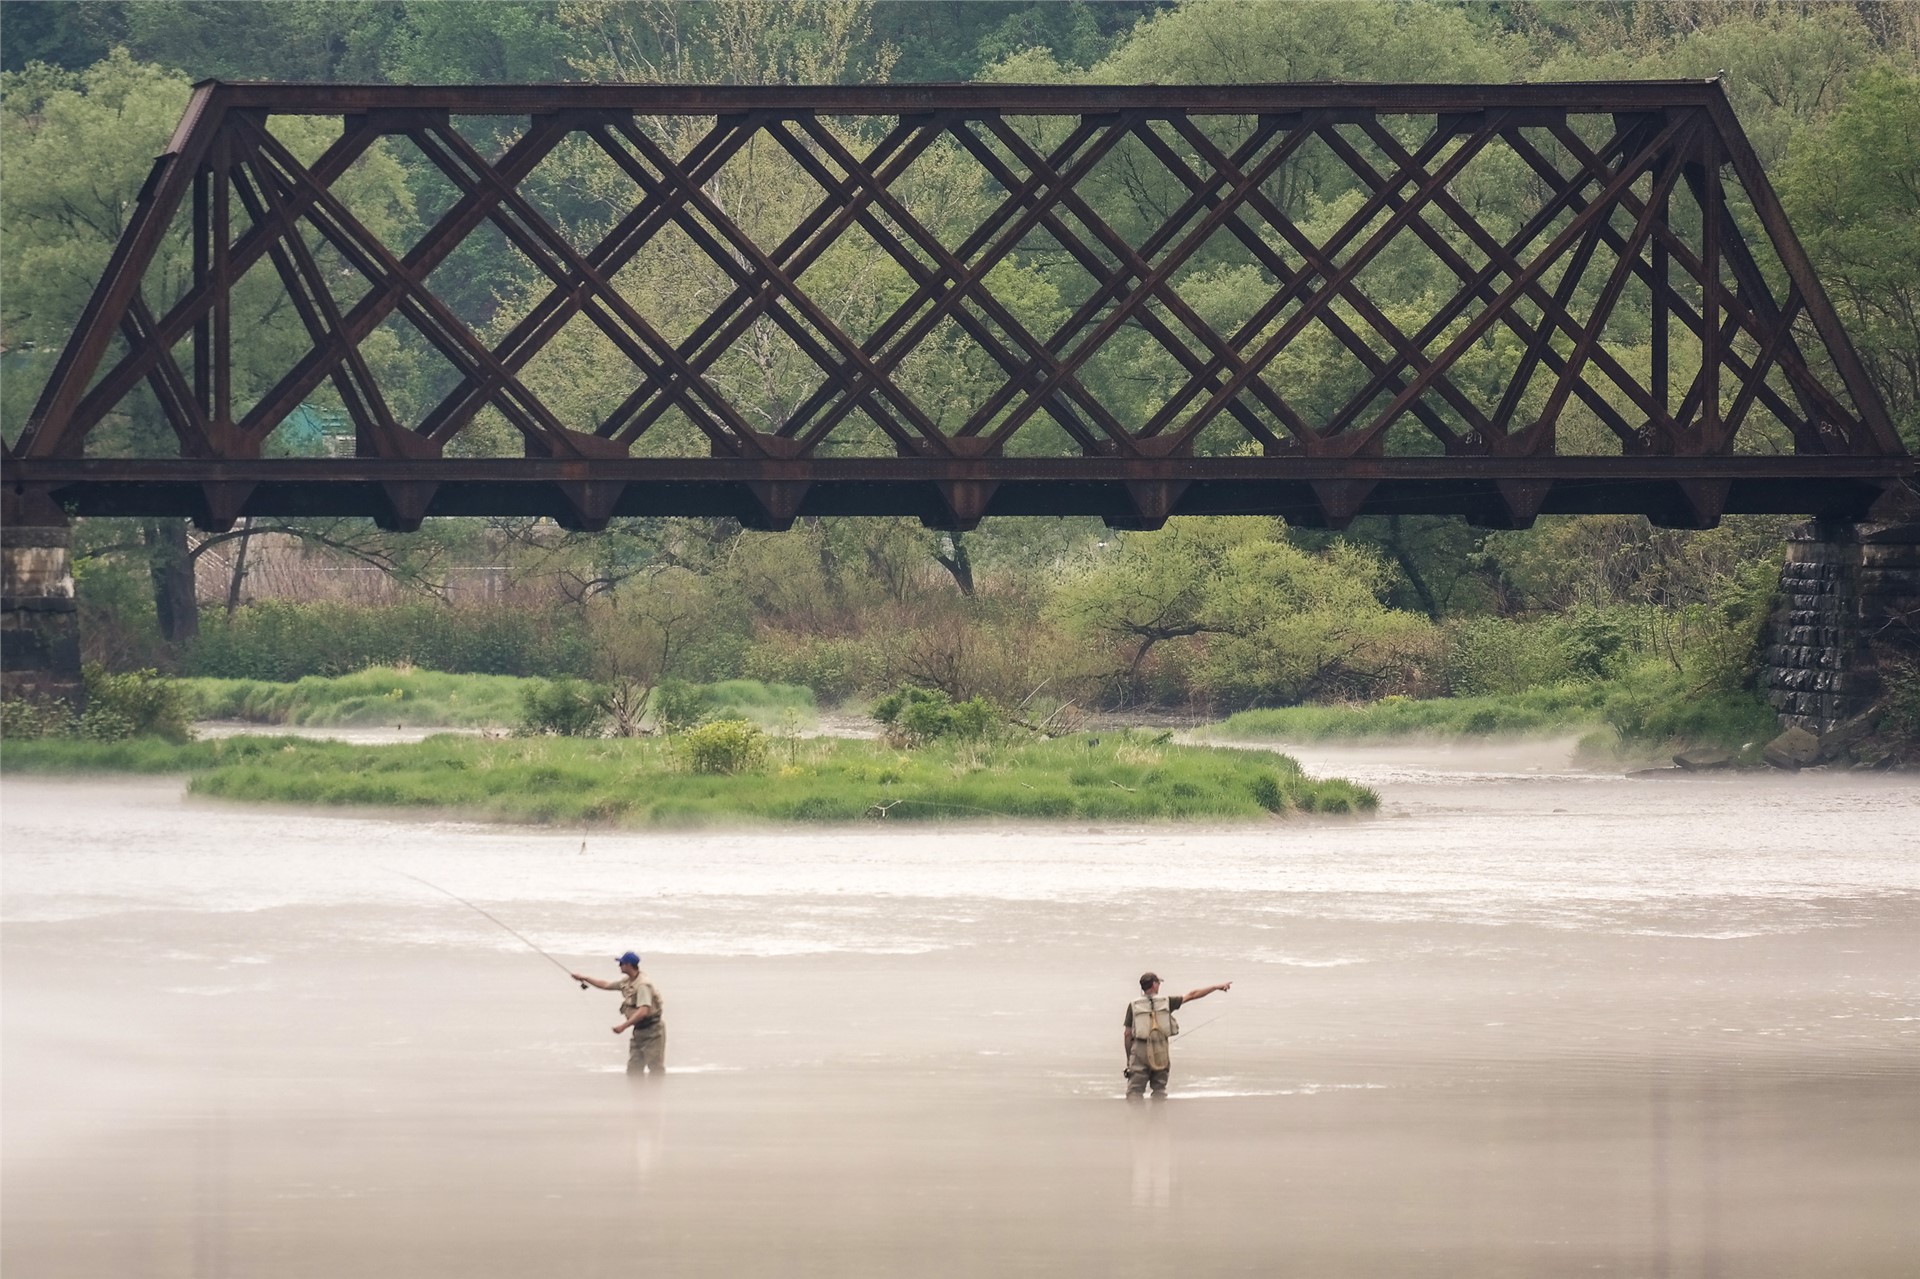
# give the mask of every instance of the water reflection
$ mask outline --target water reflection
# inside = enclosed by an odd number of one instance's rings
[[[1127,1104],[1126,1109],[1127,1123],[1132,1160],[1132,1185],[1131,1202],[1134,1208],[1166,1208],[1171,1206],[1174,1177],[1174,1161],[1171,1123],[1168,1117],[1170,1106],[1163,1102]]]
[[[627,1116],[633,1154],[634,1190],[642,1191],[657,1169],[664,1151],[666,1124],[663,1083],[655,1082],[656,1076],[629,1076],[626,1088]]]

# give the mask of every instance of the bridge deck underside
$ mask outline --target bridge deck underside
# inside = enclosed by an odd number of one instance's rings
[[[1524,527],[1535,515],[1638,513],[1665,527],[1708,527],[1722,514],[1795,513],[1857,521],[1908,467],[1892,460],[1774,459],[1562,459],[1500,465],[1465,459],[1387,459],[1274,465],[1230,458],[1137,463],[1051,460],[995,465],[976,462],[943,466],[881,460],[746,463],[736,460],[605,463],[453,461],[418,467],[347,460],[198,464],[82,462],[65,464],[51,495],[73,513],[84,515],[190,514],[204,524],[223,524],[241,516],[357,516],[399,527],[436,516],[536,516],[591,530],[616,517],[731,516],[753,527],[780,528],[803,516],[914,516],[932,527],[967,528],[985,516],[1097,515],[1116,527],[1152,527],[1171,515],[1272,515],[1302,527],[1337,526],[1363,515],[1455,514],[1490,527]]]

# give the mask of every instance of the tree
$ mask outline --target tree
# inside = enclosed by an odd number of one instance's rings
[[[1368,692],[1383,679],[1396,677],[1431,641],[1431,627],[1417,615],[1386,608],[1378,598],[1388,573],[1377,554],[1338,540],[1316,555],[1291,544],[1280,522],[1256,518],[1175,519],[1159,532],[1129,534],[1085,571],[1064,583],[1052,602],[1052,614],[1066,629],[1117,648],[1125,668],[1115,674],[1123,695],[1136,698],[1144,689],[1143,669],[1157,646],[1184,641],[1178,672],[1167,692],[1240,703],[1297,701],[1315,695]]]
[[[1779,179],[1780,193],[1820,278],[1841,311],[1868,371],[1911,449],[1920,450],[1920,77],[1882,68],[1865,77],[1846,106],[1792,151]]]
[[[681,570],[666,569],[649,576],[643,588],[629,591],[619,600],[603,597],[588,609],[589,638],[593,646],[593,675],[601,688],[599,704],[617,736],[638,736],[659,685],[676,674],[690,635],[711,611],[710,585]]]
[[[1367,697],[1402,686],[1431,650],[1435,630],[1419,615],[1387,608],[1381,601],[1389,571],[1375,552],[1340,540],[1313,555],[1279,537],[1245,542],[1229,549],[1222,570],[1212,580],[1208,610],[1221,626],[1221,637],[1208,644],[1200,673],[1206,693],[1229,704],[1286,703],[1334,697]]]
[[[1131,698],[1140,693],[1142,667],[1155,645],[1192,636],[1226,633],[1230,621],[1213,607],[1220,602],[1216,579],[1224,571],[1227,553],[1234,545],[1263,540],[1273,535],[1273,521],[1253,519],[1176,519],[1158,532],[1126,535],[1063,584],[1051,603],[1052,614],[1072,632],[1123,647],[1125,654],[1124,693]]]
[[[127,44],[142,58],[186,73],[188,79],[327,81],[378,81],[382,59],[403,27],[406,5],[387,3],[332,3],[327,0],[281,0],[275,3],[225,3],[220,0],[140,0],[127,6]]]

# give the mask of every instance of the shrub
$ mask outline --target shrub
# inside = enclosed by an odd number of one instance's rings
[[[653,691],[651,707],[656,725],[661,731],[674,732],[695,727],[709,720],[714,712],[714,698],[708,688],[681,680],[666,680]]]
[[[186,689],[177,681],[164,678],[151,669],[111,675],[100,665],[88,665],[83,672],[87,688],[87,708],[79,720],[79,735],[93,740],[114,741],[136,736],[156,736],[176,743],[190,739],[190,699]]]
[[[181,682],[167,679],[150,669],[115,675],[92,663],[82,669],[87,692],[85,710],[77,714],[65,701],[15,699],[0,706],[0,734],[15,740],[77,738],[99,742],[115,742],[137,737],[156,737],[179,744],[190,740],[191,698]]]
[[[562,679],[531,684],[523,693],[520,731],[530,735],[549,734],[578,737],[596,735],[604,719],[599,692],[594,687],[572,679]]]
[[[729,775],[758,770],[766,764],[768,750],[765,736],[758,727],[743,719],[725,719],[701,725],[682,734],[676,744],[681,756],[692,772]]]
[[[1559,649],[1566,674],[1575,679],[1604,679],[1615,673],[1620,658],[1628,648],[1629,634],[1618,618],[1596,609],[1578,608],[1563,618],[1560,624]]]
[[[1000,717],[991,703],[978,696],[956,704],[944,691],[907,687],[882,698],[874,707],[874,718],[891,730],[889,735],[908,745],[921,745],[945,737],[968,739],[985,736]]]
[[[773,683],[801,685],[810,688],[821,702],[838,704],[878,682],[877,675],[883,661],[871,643],[853,637],[815,636],[770,630],[757,639],[744,658],[743,673],[750,678]]]
[[[1882,675],[1885,711],[1880,726],[1883,732],[1907,743],[1920,744],[1920,662],[1890,656],[1882,658]]]
[[[57,699],[38,699],[16,698],[0,702],[0,738],[17,741],[67,737],[71,735],[75,726],[76,718],[70,705]]]
[[[1554,625],[1494,617],[1473,617],[1448,625],[1444,676],[1448,692],[1454,696],[1480,696],[1515,693],[1569,679],[1567,656]]]

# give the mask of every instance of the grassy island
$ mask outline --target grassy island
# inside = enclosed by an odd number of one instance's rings
[[[245,801],[441,809],[515,821],[604,823],[637,826],[690,826],[746,823],[888,821],[989,821],[997,819],[1246,820],[1296,813],[1360,813],[1378,806],[1374,792],[1342,779],[1309,779],[1289,757],[1269,752],[1176,744],[1163,734],[1132,731],[1041,740],[940,740],[908,751],[872,741],[826,738],[770,738],[756,767],[732,773],[700,772],[675,739],[485,738],[444,734],[418,743],[376,746],[265,736],[176,744],[150,739],[105,743],[70,740],[8,741],[0,755],[5,771],[186,773],[193,794]]]

